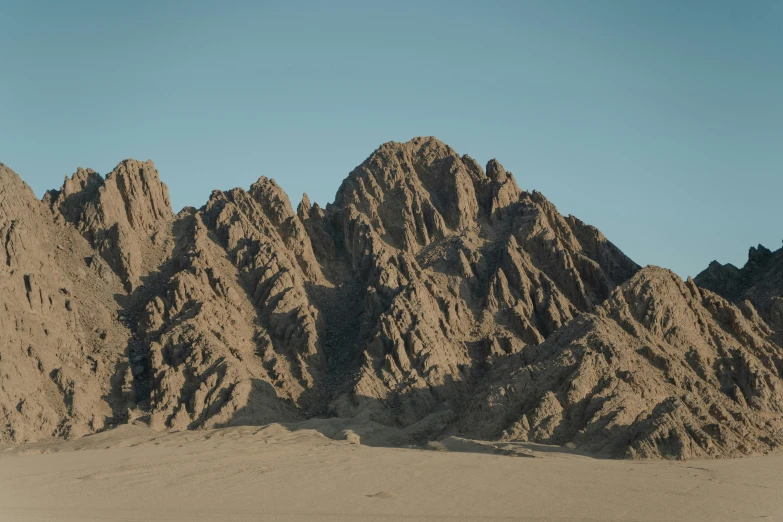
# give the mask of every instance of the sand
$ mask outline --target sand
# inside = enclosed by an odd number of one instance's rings
[[[563,448],[528,444],[489,445],[453,438],[431,445],[430,449],[375,447],[327,438],[313,429],[292,429],[276,424],[263,427],[246,427],[161,434],[139,426],[128,426],[75,441],[0,447],[0,521],[11,521],[272,520],[278,521],[559,520],[783,520],[783,456],[701,461],[639,461],[603,460],[567,452]]]

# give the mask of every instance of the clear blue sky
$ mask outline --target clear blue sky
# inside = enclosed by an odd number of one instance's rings
[[[664,1],[416,2],[398,1],[316,2],[0,1],[0,160],[18,172],[40,195],[82,165],[107,174],[122,158],[153,159],[171,190],[175,211],[185,205],[202,206],[213,188],[247,187],[262,174],[277,179],[296,205],[304,191],[321,204],[331,201],[342,179],[382,142],[431,134],[484,163],[494,156],[515,174],[522,188],[540,190],[562,210],[598,227],[638,263],[666,266],[684,276],[696,274],[713,259],[743,265],[748,247],[760,243],[778,249],[783,230],[783,1]]]

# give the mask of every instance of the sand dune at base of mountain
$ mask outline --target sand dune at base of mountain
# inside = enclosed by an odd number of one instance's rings
[[[160,434],[139,426],[129,426],[66,443],[36,444],[0,448],[0,520],[7,521],[266,520],[362,520],[375,521],[408,520],[783,520],[783,497],[775,493],[783,488],[783,456],[703,461],[629,461],[596,459],[566,452],[563,448],[529,444],[478,443],[461,439],[448,439],[428,450],[356,444],[359,428],[343,427],[344,433],[332,421],[285,427],[281,424]]]

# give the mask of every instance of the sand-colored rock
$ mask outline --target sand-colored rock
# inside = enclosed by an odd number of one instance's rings
[[[704,458],[770,453],[783,444],[783,349],[769,341],[770,329],[759,317],[734,306],[713,293],[660,268],[648,267],[615,290],[607,301],[592,312],[585,313],[550,336],[545,342],[504,360],[488,374],[460,422],[463,432],[474,436],[567,445],[588,451],[627,457]]]
[[[539,343],[560,326],[607,297],[612,289],[639,269],[597,231],[573,218],[564,218],[541,194],[520,191],[513,177],[495,159],[489,162],[486,173],[471,157],[461,156],[434,138],[418,138],[406,143],[386,143],[350,174],[327,211],[339,216],[345,246],[366,289],[362,340],[364,359],[354,391],[337,399],[332,406],[340,415],[352,415],[368,407],[383,422],[411,425],[436,412],[456,413],[456,407],[497,356]]]
[[[398,430],[406,444],[424,442],[458,432],[472,436],[565,444],[627,457],[717,457],[772,452],[779,447],[781,350],[775,336],[774,317],[783,317],[783,299],[757,311],[753,299],[735,306],[662,270],[639,268],[597,230],[572,216],[563,216],[541,193],[521,190],[514,176],[493,159],[484,167],[432,137],[385,143],[346,177],[333,202],[322,209],[305,195],[295,209],[276,181],[263,176],[249,188],[213,192],[205,206],[172,213],[167,190],[152,162],[123,161],[106,177],[82,168],[39,202],[15,174],[1,170],[0,231],[6,262],[0,269],[5,311],[0,349],[0,407],[8,420],[0,440],[12,442],[80,435],[122,422],[140,422],[163,431],[323,419],[343,419]],[[341,438],[365,444],[372,436],[340,425]]]
[[[774,252],[761,245],[750,248],[747,262],[741,269],[729,264],[722,265],[716,261],[694,278],[697,284],[714,292],[737,304],[748,299],[762,316],[773,325],[777,331],[783,334],[783,248]]]
[[[60,191],[49,191],[44,198],[58,221],[72,223],[98,251],[130,290],[139,286],[141,277],[156,268],[149,251],[157,245],[161,228],[173,218],[167,187],[160,180],[152,161],[143,162],[132,160],[124,160],[105,179],[90,169],[80,169],[70,178],[66,178]]]
[[[122,396],[122,383],[128,363],[126,353],[129,331],[117,318],[119,307],[112,296],[124,292],[120,281],[98,257],[84,238],[72,227],[53,223],[46,208],[14,172],[0,163],[0,320],[0,433],[0,442],[26,442],[51,438],[74,438],[103,428],[123,418],[127,408],[128,396]],[[131,383],[128,394],[133,395]]]

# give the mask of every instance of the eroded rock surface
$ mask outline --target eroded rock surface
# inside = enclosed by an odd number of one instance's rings
[[[702,458],[773,452],[783,441],[783,349],[769,341],[770,330],[751,307],[739,308],[691,281],[682,282],[673,272],[650,266],[614,291],[609,299],[592,312],[585,313],[556,332],[543,343],[504,360],[487,376],[482,390],[477,392],[460,424],[465,432],[475,436],[571,445],[588,451],[628,457]]]
[[[698,284],[713,291],[735,303],[739,303],[747,299],[756,307],[761,315],[779,332],[783,335],[783,248],[774,252],[761,245],[749,249],[747,262],[741,269],[729,264],[722,265],[715,260],[694,279]]]
[[[126,380],[128,330],[118,319],[119,306],[112,296],[124,292],[122,284],[81,235],[70,226],[55,224],[46,208],[14,172],[0,163],[0,348],[0,443],[33,441],[53,437],[71,438],[89,433],[124,418],[134,394],[133,379]]]
[[[485,167],[430,137],[383,145],[346,177],[333,203],[322,208],[304,196],[295,208],[275,181],[263,176],[247,190],[214,191],[204,207],[172,213],[167,190],[151,162],[125,161],[106,177],[82,168],[39,202],[17,177],[4,168],[0,207],[0,233],[8,261],[0,275],[6,314],[0,351],[0,406],[8,421],[0,440],[21,441],[52,436],[76,436],[134,418],[158,429],[189,429],[298,420],[313,417],[354,418],[401,428],[411,440],[427,440],[458,431],[473,436],[572,444],[590,450],[631,457],[707,457],[770,452],[779,446],[781,352],[770,327],[750,302],[736,306],[658,269],[642,270],[594,228],[571,216],[563,216],[541,193],[521,190],[514,176],[493,159]]]
[[[50,206],[57,222],[68,222],[75,226],[101,255],[119,276],[129,291],[140,285],[140,278],[155,269],[160,257],[151,253],[161,232],[173,217],[167,187],[160,180],[152,161],[143,162],[132,160],[124,160],[105,179],[90,169],[79,169],[71,178],[66,178],[60,191],[49,191],[43,200]]]

